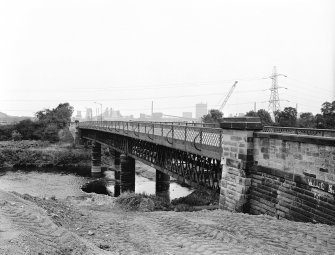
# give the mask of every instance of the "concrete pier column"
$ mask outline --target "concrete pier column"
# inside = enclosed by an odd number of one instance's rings
[[[156,169],[156,196],[164,197],[165,198],[169,200],[170,200],[170,176]]]
[[[118,197],[120,195],[120,191],[121,177],[120,178],[121,170],[120,153],[121,152],[115,151],[114,152],[114,161],[115,177],[114,194],[115,197]]]
[[[121,189],[121,193],[128,191],[131,192],[135,192],[135,159],[132,158],[123,154],[121,154],[120,159],[121,166],[121,170],[120,177],[121,181],[120,185]]]
[[[100,177],[101,175],[101,144],[96,142],[95,141],[92,145],[92,162],[91,171],[91,175],[95,177]]]

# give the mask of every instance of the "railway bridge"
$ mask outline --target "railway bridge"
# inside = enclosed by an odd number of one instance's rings
[[[221,179],[222,135],[222,129],[216,128],[212,124],[186,123],[179,123],[175,122],[167,123],[141,122],[103,121],[101,122],[85,122],[79,123],[80,134],[81,138],[93,141],[92,152],[92,174],[99,174],[101,170],[101,144],[105,144],[114,150],[114,155],[116,174],[116,181],[118,181],[121,192],[128,191],[134,191],[135,165],[135,159],[156,168],[156,194],[167,195],[169,188],[169,180],[170,176],[192,186],[203,186],[212,189],[219,190],[219,183]]]
[[[79,122],[77,135],[82,139],[92,141],[92,175],[99,174],[101,170],[101,144],[105,144],[113,151],[115,170],[115,195],[128,191],[135,191],[135,160],[140,161],[156,169],[156,195],[169,197],[170,175],[180,181],[195,187],[202,186],[220,192],[220,208],[232,211],[245,212],[256,214],[268,214],[279,218],[335,224],[335,130],[328,130],[274,127],[262,127],[259,118],[249,117],[242,118],[224,118],[220,124],[208,124],[120,121]]]

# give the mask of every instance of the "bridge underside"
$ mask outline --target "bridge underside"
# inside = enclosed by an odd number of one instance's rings
[[[212,189],[219,190],[219,183],[221,179],[221,164],[220,160],[172,148],[130,137],[101,131],[86,129],[81,129],[81,138],[95,141],[108,146],[115,150],[130,156],[167,174],[173,177],[179,181],[195,187],[201,186]]]

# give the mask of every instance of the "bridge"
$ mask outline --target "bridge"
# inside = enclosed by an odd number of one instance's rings
[[[79,123],[80,134],[82,138],[93,141],[93,146],[92,173],[98,173],[101,171],[99,150],[101,150],[100,144],[105,144],[115,151],[116,158],[116,169],[120,164],[120,174],[115,175],[120,178],[121,193],[127,190],[134,191],[134,159],[138,160],[153,167],[158,171],[156,175],[158,193],[168,193],[169,175],[182,182],[186,183],[192,186],[202,186],[213,189],[219,190],[219,183],[221,179],[221,167],[220,163],[222,154],[222,129],[212,127],[215,125],[194,123],[168,123],[108,121],[101,122],[85,122]]]
[[[247,118],[226,118],[219,124],[170,123],[122,121],[82,122],[78,124],[78,134],[81,139],[92,141],[92,174],[99,174],[101,170],[101,144],[105,144],[114,151],[115,177],[116,183],[115,195],[128,191],[135,191],[135,160],[138,160],[156,169],[156,195],[168,197],[170,175],[180,181],[195,187],[200,186],[220,191],[220,208],[232,211],[243,212],[249,212],[255,214],[267,214],[280,218],[335,224],[335,130],[270,127],[262,127],[259,118]]]

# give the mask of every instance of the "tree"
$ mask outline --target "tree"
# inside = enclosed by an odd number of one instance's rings
[[[53,123],[56,124],[58,129],[61,129],[67,126],[71,122],[71,118],[73,111],[73,107],[68,104],[70,103],[62,103],[64,104],[60,104],[55,108],[51,110],[47,109],[45,109],[36,113],[36,116],[39,121],[40,122],[45,124],[46,125]]]
[[[55,123],[51,123],[47,125],[43,132],[43,140],[46,140],[50,142],[55,142],[59,141],[58,130],[57,125]]]
[[[223,113],[220,111],[216,109],[211,109],[208,114],[203,116],[202,118],[202,122],[207,123],[218,123],[222,120],[223,116]]]
[[[322,117],[320,116],[318,116],[318,124],[324,128],[328,129],[332,129],[335,128],[335,101],[331,102],[333,103],[328,102],[324,102],[321,109]]]
[[[70,103],[60,103],[56,108],[52,109],[45,109],[36,113],[36,116],[38,120],[37,123],[38,127],[34,133],[35,136],[41,136],[43,140],[47,140],[51,142],[59,141],[58,133],[62,129],[68,128],[71,118],[73,111],[73,107],[68,104]]]
[[[283,111],[276,111],[275,114],[276,123],[280,126],[285,127],[295,127],[297,123],[297,112],[295,108],[291,107],[285,107]]]
[[[12,138],[12,133],[14,129],[14,126],[12,125],[3,125],[5,126],[0,126],[0,141],[4,141],[9,140]]]
[[[16,124],[15,125],[15,130],[16,130],[22,135],[22,139],[27,140],[38,140],[42,138],[41,136],[36,136],[35,133],[38,127],[38,124],[29,119],[25,119]]]
[[[263,109],[261,109],[256,112],[252,110],[248,112],[247,112],[245,116],[254,117],[259,117],[262,124],[262,125],[266,126],[270,126],[274,124],[271,118],[270,113]]]
[[[315,128],[316,126],[316,119],[312,113],[310,112],[303,112],[305,113],[301,113],[299,118],[298,119],[297,124],[298,122],[298,127],[303,128]]]

